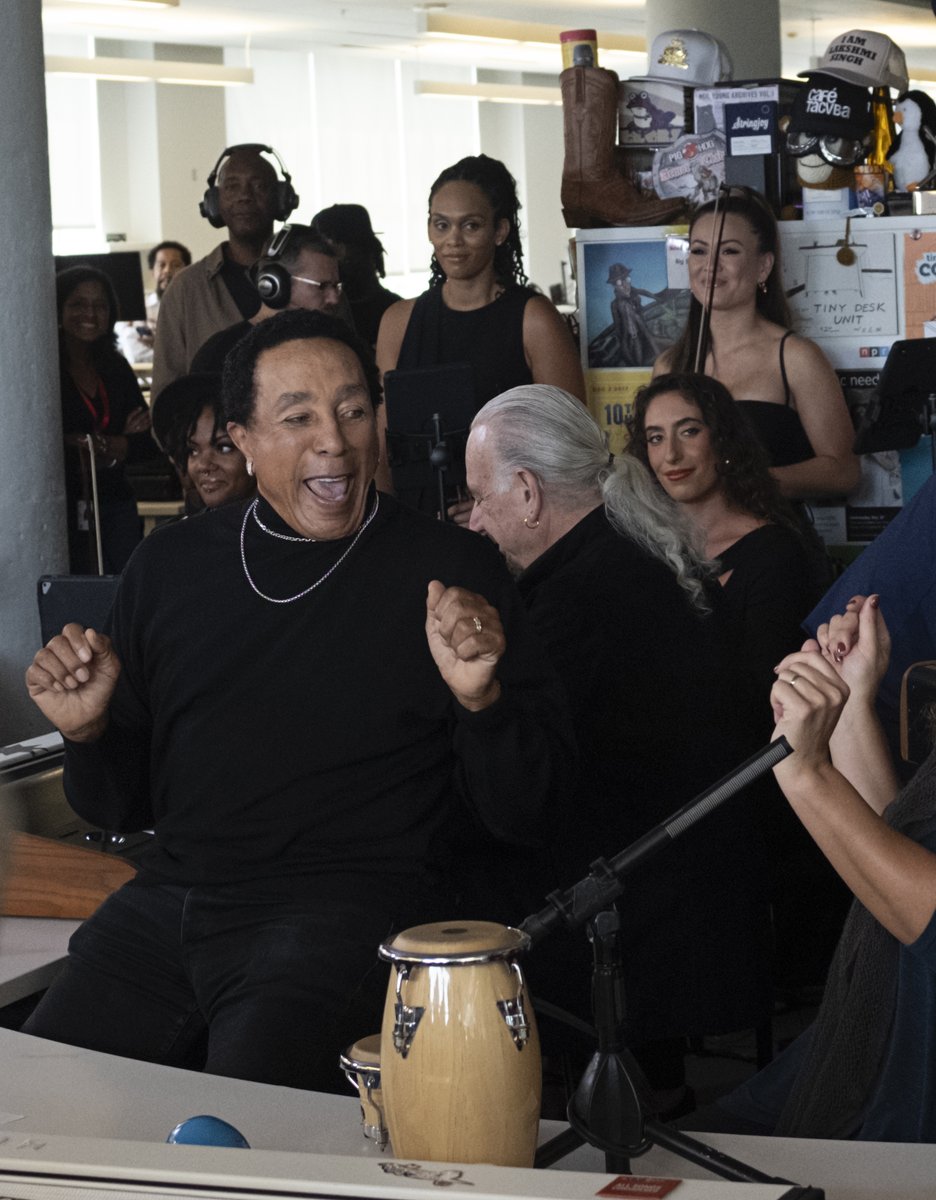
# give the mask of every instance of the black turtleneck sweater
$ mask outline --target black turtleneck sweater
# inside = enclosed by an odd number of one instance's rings
[[[110,633],[123,666],[105,735],[93,745],[66,745],[66,789],[71,804],[86,820],[121,831],[155,824],[156,844],[141,867],[141,881],[191,884],[316,875],[400,875],[448,853],[464,800],[489,833],[508,841],[535,845],[564,782],[570,747],[563,697],[524,616],[519,598],[494,546],[477,536],[411,512],[382,494],[377,515],[342,562],[314,591],[292,603],[272,604],[251,590],[241,560],[241,542],[253,580],[268,596],[291,597],[324,575],[348,549],[351,540],[288,543],[263,532],[241,504],[210,511],[152,534],[132,556],[116,598]],[[484,712],[470,713],[456,703],[430,655],[425,634],[425,596],[433,578],[480,593],[501,612],[508,648],[497,669],[503,696]],[[258,513],[269,528],[292,533],[262,499]]]

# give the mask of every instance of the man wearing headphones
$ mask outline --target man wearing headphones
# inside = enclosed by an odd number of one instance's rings
[[[286,224],[275,234],[269,246],[251,271],[252,282],[260,299],[260,306],[255,314],[211,335],[197,351],[192,360],[191,369],[194,373],[221,372],[228,352],[255,325],[284,309],[301,309],[323,312],[345,318],[338,260],[334,249],[322,236],[306,225]]]
[[[210,174],[200,212],[216,228],[227,227],[229,237],[205,257],[178,274],[162,300],[154,352],[153,396],[170,382],[189,371],[195,352],[214,333],[255,314],[261,301],[248,275],[272,234],[274,220],[286,220],[299,202],[285,167],[280,182],[273,165],[261,156],[264,151],[278,158],[272,148],[258,144],[245,144],[226,148]]]

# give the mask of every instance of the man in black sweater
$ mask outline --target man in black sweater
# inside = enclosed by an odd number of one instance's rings
[[[152,534],[127,566],[107,635],[70,625],[38,653],[26,676],[30,694],[66,738],[66,791],[76,810],[99,825],[123,830],[154,826],[156,838],[135,880],[113,895],[74,937],[66,969],[27,1023],[26,1032],[153,1061],[188,1064],[207,1040],[206,1070],[220,1074],[327,1090],[339,1080],[335,1057],[346,1043],[377,1028],[381,985],[375,950],[392,929],[452,910],[446,884],[457,830],[473,822],[501,840],[535,844],[570,754],[563,703],[495,549],[468,533],[423,517],[375,491],[377,375],[368,351],[339,320],[297,310],[264,321],[234,349],[225,368],[225,401],[231,433],[258,478],[258,498],[209,512]]]

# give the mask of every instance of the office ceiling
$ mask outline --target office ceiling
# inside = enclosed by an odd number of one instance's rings
[[[43,0],[43,19],[47,34],[77,34],[134,40],[256,49],[309,49],[323,45],[354,47],[364,53],[436,61],[466,62],[464,43],[429,41],[423,32],[427,11],[457,16],[538,22],[572,29],[587,24],[611,32],[642,36],[644,31],[644,0],[583,0],[571,3],[558,0],[451,0],[447,3],[421,3],[417,0],[180,0],[177,7],[163,8],[138,0],[109,3],[80,0]],[[909,62],[936,71],[936,21],[929,0],[850,0],[846,7],[841,0],[781,0],[784,71],[790,75],[807,66],[810,55],[819,55],[831,39],[848,28],[870,28],[886,32],[905,50]],[[474,44],[474,61],[480,67],[536,66],[535,58],[527,58],[517,46],[515,60],[498,48]]]

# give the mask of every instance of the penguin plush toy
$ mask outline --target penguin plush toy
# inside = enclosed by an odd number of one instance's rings
[[[925,93],[919,90],[910,90],[899,96],[894,108],[894,118],[900,129],[887,156],[893,166],[895,186],[900,191],[911,190],[931,175],[936,161],[936,103]]]

